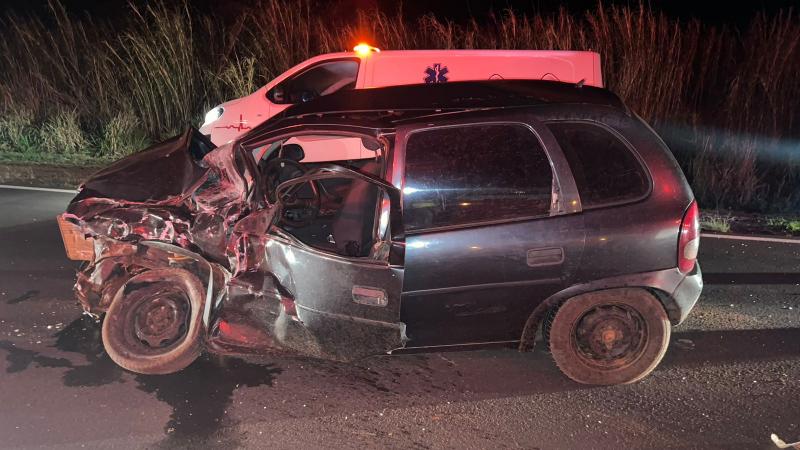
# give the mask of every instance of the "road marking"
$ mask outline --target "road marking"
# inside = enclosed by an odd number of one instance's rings
[[[77,190],[58,189],[52,188],[29,187],[25,186],[5,185],[0,185],[0,188],[22,190],[26,190],[39,191],[50,192],[67,193],[74,194],[78,192]]]
[[[754,236],[733,235],[729,235],[711,234],[701,233],[701,237],[706,238],[726,239],[731,240],[756,241],[765,242],[785,243],[796,244],[800,244],[800,239],[766,237]]]

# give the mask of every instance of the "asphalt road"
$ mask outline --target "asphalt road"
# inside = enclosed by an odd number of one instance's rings
[[[434,448],[774,448],[768,437],[773,431],[786,440],[800,440],[800,245],[704,239],[700,258],[708,285],[689,321],[673,330],[672,344],[664,361],[651,376],[634,385],[596,388],[575,384],[563,377],[542,349],[528,355],[505,349],[371,358],[349,365],[299,358],[200,360],[181,373],[165,376],[140,376],[118,369],[102,351],[97,324],[81,315],[71,292],[76,264],[64,258],[54,215],[63,209],[71,194],[0,189],[0,446],[40,448],[242,447],[263,448],[399,447]]]

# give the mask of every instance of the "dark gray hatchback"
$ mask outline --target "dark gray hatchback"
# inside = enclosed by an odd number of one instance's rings
[[[338,93],[293,107],[233,143],[216,148],[194,131],[116,164],[87,181],[60,220],[69,254],[89,261],[75,288],[86,312],[106,315],[102,333],[108,353],[123,367],[143,373],[166,373],[184,368],[205,348],[214,352],[289,351],[342,360],[376,354],[502,344],[532,350],[539,329],[561,371],[580,383],[613,384],[637,381],[652,371],[667,351],[671,326],[683,321],[701,294],[702,278],[696,259],[699,242],[698,210],[692,192],[669,150],[652,129],[606,90],[545,81],[496,81],[396,87]],[[145,172],[160,181],[142,182]],[[84,236],[94,245],[81,247]]]

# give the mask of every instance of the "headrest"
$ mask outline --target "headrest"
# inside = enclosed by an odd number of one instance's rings
[[[281,149],[280,154],[282,158],[290,159],[299,162],[305,158],[305,154],[303,149],[300,145],[296,144],[284,144]]]

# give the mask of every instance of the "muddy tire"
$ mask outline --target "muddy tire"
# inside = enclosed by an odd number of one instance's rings
[[[576,382],[595,385],[609,385],[633,383],[643,378],[655,369],[666,352],[669,342],[671,326],[662,304],[648,292],[640,289],[624,288],[587,293],[570,299],[560,306],[550,327],[549,334],[550,351],[556,364],[563,373]]]
[[[204,301],[202,285],[194,275],[184,269],[164,268],[147,271],[133,277],[120,288],[107,311],[102,327],[102,337],[105,350],[114,362],[130,371],[143,374],[166,374],[176,372],[191,364],[200,354],[203,328],[202,320]]]

